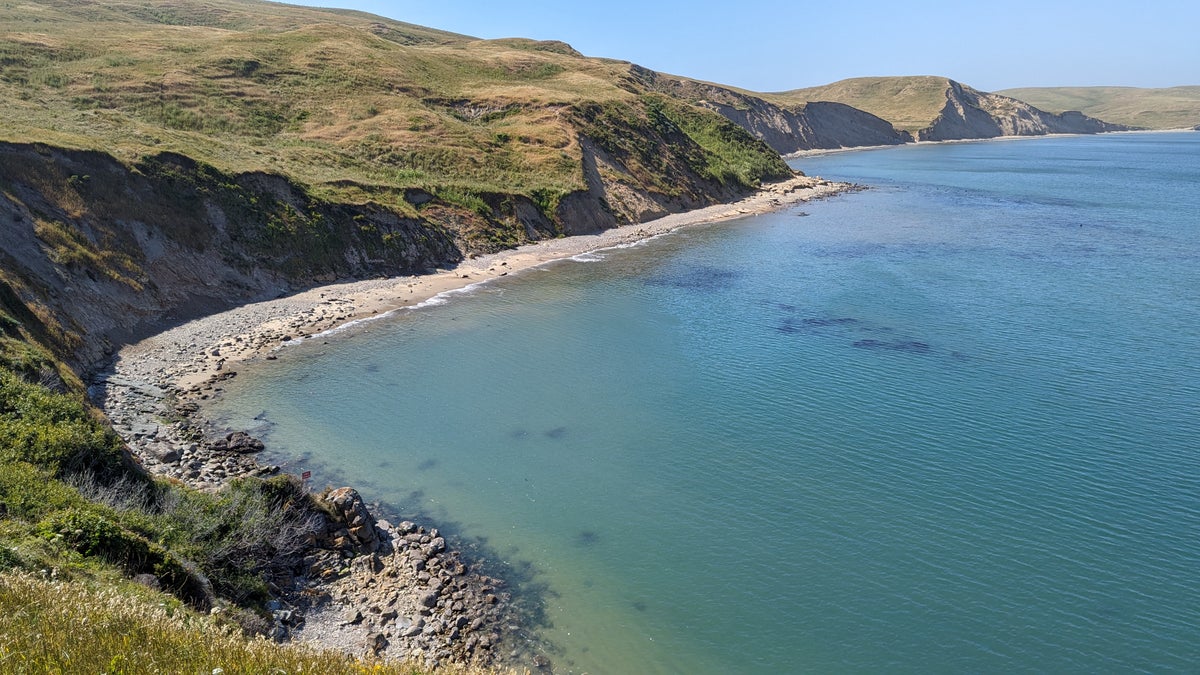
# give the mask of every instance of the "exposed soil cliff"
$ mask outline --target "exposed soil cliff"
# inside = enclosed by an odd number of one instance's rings
[[[462,258],[453,230],[424,217],[406,217],[378,206],[325,203],[282,177],[263,174],[226,175],[178,155],[158,155],[129,167],[102,153],[59,149],[40,145],[0,144],[0,258],[3,262],[3,280],[43,323],[41,333],[74,365],[88,371],[101,363],[119,343],[148,334],[159,327],[252,300],[276,296],[292,287],[347,277],[413,272]]]
[[[1048,113],[1018,100],[995,94],[986,93],[947,79],[946,102],[940,113],[930,126],[917,132],[917,140],[930,141],[990,138],[1004,136],[1031,136],[1055,133],[1079,133],[1086,134],[1126,130],[1130,127],[1104,122],[1073,111],[1056,114]]]
[[[633,65],[630,75],[649,88],[697,103],[716,111],[764,141],[775,151],[785,155],[804,150],[903,144],[912,140],[911,134],[897,130],[887,121],[862,110],[841,103],[818,101],[787,107],[774,104],[756,96],[716,85],[672,77]]]

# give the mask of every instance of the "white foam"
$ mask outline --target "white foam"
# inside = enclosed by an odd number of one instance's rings
[[[486,279],[460,288],[450,289],[439,293],[414,305],[397,308],[378,314],[352,320],[302,338],[289,340],[281,343],[280,347],[299,345],[308,340],[335,335],[359,326],[395,315],[402,312],[443,305],[449,303],[451,295],[464,295],[473,292],[492,280]]]
[[[568,259],[577,262],[599,262],[604,260],[606,257],[595,252],[586,252],[571,257]]]

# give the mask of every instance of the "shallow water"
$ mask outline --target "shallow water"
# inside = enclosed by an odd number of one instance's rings
[[[404,515],[429,518],[529,576],[520,590],[543,599],[555,671],[602,673],[1037,671],[1042,672],[1187,671],[1200,662],[1200,204],[1200,133],[1116,135],[905,147],[808,158],[794,163],[811,174],[871,184],[873,189],[772,214],[695,229],[535,270],[317,344],[306,344],[232,382],[218,409],[245,427],[269,420],[272,457],[315,472],[319,483],[350,483]]]

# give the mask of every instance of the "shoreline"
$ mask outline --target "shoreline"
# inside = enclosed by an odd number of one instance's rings
[[[301,341],[329,336],[399,311],[441,304],[446,295],[555,262],[598,251],[626,246],[688,227],[762,214],[860,188],[850,184],[800,176],[766,186],[746,198],[589,235],[557,238],[471,259],[432,274],[342,283],[313,288],[287,297],[249,304],[192,321],[119,349],[108,368],[93,377],[89,391],[145,470],[210,492],[239,477],[276,475],[281,467],[260,465],[255,455],[265,447],[242,430],[220,428],[204,415],[203,404],[221,395],[223,381],[237,376],[236,364],[278,358],[276,351]],[[379,552],[350,558],[326,554],[310,556],[315,561],[292,589],[282,589],[274,612],[276,634],[299,642],[370,656],[424,659],[428,662],[505,661],[497,655],[522,628],[502,582],[448,548],[428,552],[429,541],[444,542],[430,524],[401,523],[398,527],[378,519]],[[527,641],[519,659],[540,668],[546,659]],[[439,598],[438,592],[447,588],[475,603]],[[382,518],[377,506],[363,505],[367,520]]]
[[[393,312],[427,306],[445,294],[597,250],[631,244],[687,227],[769,212],[854,189],[852,185],[802,176],[769,185],[740,201],[669,215],[639,224],[621,226],[597,234],[562,237],[476,257],[431,274],[337,283],[309,289],[286,297],[249,304],[197,319],[118,349],[109,367],[93,378],[99,384],[113,384],[131,378],[183,393],[198,393],[210,387],[214,380],[229,377],[235,364],[269,355],[290,343],[339,332],[360,323],[381,318]],[[98,402],[107,413],[121,410],[103,398]]]
[[[905,143],[801,150],[783,155],[784,160],[799,159],[858,151],[866,151],[911,146],[917,146],[941,144],[960,144],[1002,141],[1014,141],[1053,138],[1061,138],[1123,134],[1148,134],[1189,132],[1200,130],[1191,128],[1182,128],[1178,129],[1136,129],[1090,133],[1051,133],[1036,135],[1008,135],[983,138],[971,138],[928,141],[912,141]]]

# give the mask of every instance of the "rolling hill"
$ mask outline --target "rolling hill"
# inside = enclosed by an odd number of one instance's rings
[[[1085,114],[1116,123],[1151,129],[1189,129],[1200,126],[1200,86],[1181,86],[1168,88],[1107,87],[1042,87],[1009,89],[997,93],[1023,101],[1048,111],[1078,110]]]

